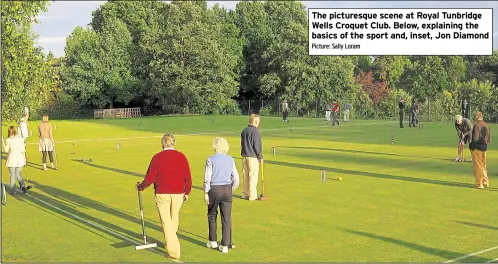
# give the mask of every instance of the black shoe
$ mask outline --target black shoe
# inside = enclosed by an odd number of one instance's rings
[[[25,194],[27,193],[27,188],[23,186],[24,187],[21,187],[22,192]]]

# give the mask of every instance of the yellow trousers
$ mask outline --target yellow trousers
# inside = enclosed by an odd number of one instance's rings
[[[181,251],[180,246],[179,240],[177,234],[179,223],[179,217],[181,206],[182,208],[184,194],[156,194],[155,197],[156,204],[159,214],[165,238],[165,244],[166,250],[171,257],[176,258],[180,258]]]
[[[487,172],[486,156],[486,152],[482,151],[476,149],[476,150],[472,151],[472,155],[474,168],[475,180],[475,186],[478,187],[482,186],[486,187],[489,186],[489,180]]]
[[[242,157],[243,169],[243,197],[250,200],[254,200],[258,199],[257,186],[258,182],[259,170],[259,161],[257,158],[249,157]]]

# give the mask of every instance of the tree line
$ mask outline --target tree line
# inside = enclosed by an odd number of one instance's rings
[[[218,5],[208,8],[207,1],[108,1],[92,13],[92,20],[88,27],[76,27],[66,40],[65,57],[56,59],[52,54],[44,55],[42,50],[34,45],[35,37],[31,28],[37,14],[47,8],[48,1],[9,1],[2,4],[2,111],[4,119],[17,118],[23,107],[28,105],[34,113],[48,113],[57,118],[88,117],[94,108],[141,107],[144,114],[241,114],[239,101],[244,100],[286,101],[302,115],[315,115],[332,99],[350,103],[357,118],[388,117],[395,113],[396,103],[401,97],[408,101],[415,100],[432,109],[443,119],[459,113],[461,99],[471,100],[474,110],[484,111],[491,118],[498,118],[498,50],[489,56],[308,56],[308,21],[306,7],[299,1],[240,1],[234,10],[228,10]],[[273,102],[258,110],[262,113],[275,113],[279,104]]]

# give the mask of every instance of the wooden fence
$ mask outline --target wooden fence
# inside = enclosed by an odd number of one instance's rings
[[[107,118],[136,118],[141,116],[141,112],[139,107],[135,108],[126,108],[106,109],[100,109],[94,110],[94,118],[98,119]]]

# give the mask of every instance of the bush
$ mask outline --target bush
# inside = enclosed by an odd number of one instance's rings
[[[41,119],[43,114],[48,114],[52,120],[71,119],[88,119],[93,118],[93,109],[91,109],[78,103],[74,98],[74,97],[63,92],[57,94],[57,98],[50,104],[44,109],[37,112],[36,118]]]

